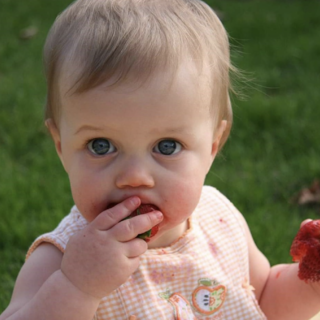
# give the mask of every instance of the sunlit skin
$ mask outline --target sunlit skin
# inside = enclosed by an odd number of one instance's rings
[[[83,216],[90,222],[108,207],[132,196],[138,196],[142,202],[156,205],[164,215],[157,234],[149,243],[149,248],[167,246],[182,235],[187,230],[187,221],[197,205],[206,174],[210,168],[216,154],[219,140],[225,126],[224,120],[218,129],[213,127],[213,114],[210,108],[210,92],[207,75],[200,73],[191,63],[182,65],[174,79],[168,72],[158,73],[143,83],[129,81],[117,87],[109,88],[106,83],[81,94],[68,94],[62,88],[67,88],[68,78],[64,79],[60,88],[62,105],[61,116],[56,128],[52,122],[48,123],[60,157],[69,178],[74,201]],[[109,145],[109,150],[99,156],[92,148],[100,142]],[[166,141],[174,145],[170,154],[164,154],[161,149]]]

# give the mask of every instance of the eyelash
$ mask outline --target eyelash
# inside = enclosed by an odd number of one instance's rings
[[[157,143],[153,150],[154,152],[157,148],[159,150],[155,152],[165,156],[170,156],[174,155],[178,153],[182,150],[183,147],[182,144],[174,139],[167,138],[169,139],[163,139]],[[173,143],[174,145],[175,151],[174,149],[172,153],[165,154],[160,152],[159,145],[165,142]],[[170,149],[170,146],[169,147]]]
[[[89,152],[95,156],[102,157],[117,151],[116,147],[113,144],[109,139],[103,138],[94,138],[86,141],[84,146]],[[178,153],[183,149],[183,145],[181,143],[174,139],[170,138],[166,138],[161,140],[153,147],[152,151],[158,154],[165,156],[170,156],[174,155]],[[98,140],[100,140],[108,142],[109,146],[107,147],[113,149],[111,150],[113,151],[109,152],[109,148],[106,153],[99,154],[93,150],[93,146],[90,144]],[[166,142],[167,146],[170,150],[170,143],[171,143],[175,144],[171,147],[175,149],[170,153],[162,153],[159,148],[159,144]],[[168,144],[169,141],[169,146]]]
[[[105,138],[95,138],[87,141],[85,145],[89,152],[95,156],[105,156],[114,152],[117,150],[116,148],[110,140]],[[99,141],[100,139],[100,144],[101,148],[105,148],[107,149],[105,153],[102,153],[100,154],[94,150],[94,146],[92,144],[95,142]],[[103,144],[101,143],[106,142],[106,146],[101,145]],[[110,151],[111,148],[111,153]]]

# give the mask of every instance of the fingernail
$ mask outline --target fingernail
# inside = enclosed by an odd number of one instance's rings
[[[137,206],[140,205],[140,199],[137,197],[133,197],[130,199],[133,206]]]
[[[157,220],[162,220],[163,218],[163,214],[159,211],[155,211],[154,214]]]

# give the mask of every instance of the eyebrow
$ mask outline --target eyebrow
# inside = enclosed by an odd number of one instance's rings
[[[74,132],[74,135],[78,134],[83,131],[93,131],[98,132],[96,131],[101,131],[104,129],[100,127],[97,127],[89,125],[84,125],[82,126]]]
[[[160,130],[157,128],[152,129],[151,134],[156,134],[167,133],[165,134],[183,133],[188,132],[188,128],[187,128],[183,126],[179,126],[181,127],[173,128],[165,128],[164,130]],[[91,131],[95,132],[102,131],[105,129],[102,127],[96,127],[92,125],[84,125],[82,126],[74,132],[74,135],[78,134],[83,131]],[[110,128],[108,127],[108,129],[112,129]],[[112,130],[115,131],[117,130]]]

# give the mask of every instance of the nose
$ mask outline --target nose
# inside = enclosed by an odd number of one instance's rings
[[[132,188],[143,187],[152,188],[155,184],[153,176],[148,168],[144,162],[138,159],[128,159],[120,166],[118,175],[116,176],[116,180],[115,182],[117,187],[121,189],[128,188]]]

